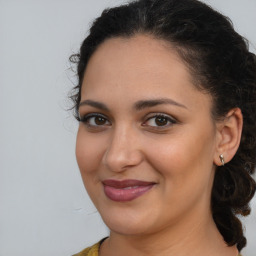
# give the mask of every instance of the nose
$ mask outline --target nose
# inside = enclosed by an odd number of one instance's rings
[[[109,141],[109,143],[103,157],[103,164],[110,170],[116,172],[121,172],[129,168],[134,167],[140,164],[143,160],[143,155],[139,141],[138,136],[134,130],[128,128],[123,128],[113,131],[112,135]]]

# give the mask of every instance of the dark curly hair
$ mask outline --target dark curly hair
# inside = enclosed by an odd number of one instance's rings
[[[242,225],[237,215],[247,216],[250,212],[249,202],[254,195],[256,187],[255,182],[251,176],[254,172],[256,161],[256,56],[248,50],[248,42],[235,31],[230,20],[207,5],[195,0],[139,0],[117,7],[104,10],[100,17],[95,20],[90,29],[89,34],[82,43],[79,54],[75,54],[70,57],[70,61],[77,64],[78,84],[74,89],[71,97],[74,102],[75,115],[78,119],[78,109],[81,97],[81,89],[83,78],[88,61],[99,45],[107,39],[115,37],[131,37],[137,34],[146,34],[157,39],[162,39],[170,43],[177,51],[189,69],[194,78],[194,84],[198,89],[211,94],[214,102],[212,111],[212,115],[215,120],[222,118],[233,108],[240,108],[243,115],[243,128],[240,146],[236,154],[231,161],[223,166],[217,167],[212,192],[212,212],[213,218],[220,232],[229,246],[236,245],[239,251],[247,244],[243,232]]]

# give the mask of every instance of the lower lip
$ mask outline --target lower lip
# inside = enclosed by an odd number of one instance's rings
[[[104,191],[106,196],[110,199],[114,201],[120,202],[124,202],[131,201],[141,196],[150,190],[154,185],[154,184],[146,186],[142,186],[127,188],[116,188],[105,185],[104,186]]]

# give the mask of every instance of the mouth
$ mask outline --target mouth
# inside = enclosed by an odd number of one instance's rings
[[[131,201],[141,196],[147,192],[152,189],[152,187],[157,183],[137,180],[105,180],[102,182],[104,186],[104,192],[105,194],[110,200],[120,202],[124,202]]]

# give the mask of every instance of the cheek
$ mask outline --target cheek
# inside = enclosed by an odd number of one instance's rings
[[[202,132],[199,137],[195,132],[193,137],[190,132],[190,136],[185,136],[185,135],[170,139],[169,142],[166,140],[155,142],[154,152],[148,153],[151,160],[151,165],[159,174],[160,178],[160,182],[163,186],[159,187],[163,196],[163,202],[168,202],[169,211],[179,215],[183,210],[186,211],[187,207],[192,207],[202,200],[209,203],[210,199],[209,199],[211,192],[213,177],[213,168],[212,170],[213,163],[211,158],[212,152],[212,145],[210,145],[212,138],[208,138],[208,135],[202,138]],[[174,204],[176,207],[172,208]]]
[[[98,163],[100,163],[101,153],[102,148],[103,144],[102,143],[99,139],[95,139],[95,135],[89,135],[83,131],[83,127],[84,126],[80,125],[77,135],[76,148],[76,157],[77,161],[82,177],[86,176],[87,175],[92,175],[97,168]]]
[[[181,185],[186,183],[194,185],[200,180],[209,178],[213,166],[214,140],[214,135],[210,128],[207,132],[202,132],[201,129],[190,129],[174,136],[170,135],[168,138],[164,137],[153,143],[154,148],[147,152],[148,159],[151,159],[151,165],[163,176],[168,179],[167,181]]]
[[[98,197],[99,199],[101,192],[101,188],[100,190],[101,184],[99,178],[99,167],[101,160],[101,152],[103,145],[104,145],[100,139],[96,139],[92,134],[85,133],[81,124],[77,134],[76,149],[76,157],[84,185],[87,191],[87,192],[94,203]]]

